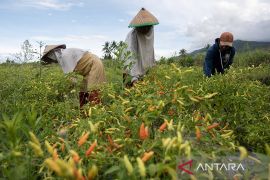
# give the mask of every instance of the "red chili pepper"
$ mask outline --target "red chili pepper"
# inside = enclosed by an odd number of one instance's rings
[[[88,157],[92,152],[96,146],[97,145],[97,141],[95,139],[95,141],[89,148],[86,152],[86,156]]]
[[[207,125],[207,130],[210,130],[219,126],[219,123],[213,123],[212,125],[208,126]]]
[[[160,133],[161,132],[165,130],[167,126],[167,122],[164,122],[159,128]]]
[[[145,140],[147,138],[148,138],[149,135],[148,128],[144,126],[144,123],[142,123],[140,127],[140,132],[139,133],[140,139]]]

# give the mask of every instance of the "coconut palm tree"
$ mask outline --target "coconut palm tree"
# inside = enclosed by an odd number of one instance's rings
[[[187,55],[187,51],[185,49],[181,49],[179,52],[179,54],[181,57],[185,57]]]
[[[112,54],[111,56],[112,50],[111,52],[110,42],[106,41],[104,45],[103,44],[103,49],[102,50],[104,53],[104,57],[102,58],[107,59],[112,59]]]

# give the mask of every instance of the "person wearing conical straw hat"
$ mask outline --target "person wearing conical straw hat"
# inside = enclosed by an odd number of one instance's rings
[[[220,36],[220,38],[216,38],[215,40],[215,44],[210,47],[207,51],[204,64],[203,69],[205,76],[210,77],[215,74],[219,73],[223,74],[227,68],[228,70],[233,62],[233,59],[235,55],[235,49],[233,46],[233,34],[229,32],[223,32]]]
[[[66,48],[66,44],[62,44],[58,45],[47,45],[44,50],[41,60],[46,63],[59,63],[64,73],[75,72],[83,76],[83,79],[81,87],[81,92],[79,92],[80,108],[85,104],[89,102],[93,104],[98,104],[101,102],[100,97],[100,92],[98,87],[106,81],[103,63],[97,56],[87,51],[81,49],[75,48]]]
[[[125,63],[125,67],[130,67],[125,69],[124,68],[123,80],[126,86],[133,86],[134,83],[140,79],[146,74],[147,70],[155,65],[154,44],[154,25],[159,24],[158,19],[143,7],[134,18],[133,18],[128,27],[133,28],[128,34],[125,41],[127,45],[127,51],[131,51],[132,55]],[[128,76],[132,77],[130,82],[126,82]]]

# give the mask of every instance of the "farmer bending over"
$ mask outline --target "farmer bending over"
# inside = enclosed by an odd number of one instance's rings
[[[207,77],[210,77],[216,73],[224,73],[225,69],[229,69],[230,65],[233,63],[233,59],[235,54],[235,48],[232,46],[233,42],[233,37],[232,33],[228,32],[223,32],[220,37],[215,40],[215,44],[211,46],[208,50],[206,55],[203,69],[204,73]]]
[[[154,46],[154,27],[152,26],[159,24],[158,20],[149,12],[145,9],[143,7],[128,25],[133,28],[128,34],[125,41],[128,46],[126,50],[131,51],[132,55],[125,63],[125,67],[123,76],[124,84],[129,74],[131,77],[131,81],[127,83],[127,86],[131,86],[143,76],[149,68],[153,67],[155,63]]]
[[[65,43],[60,45],[48,45],[46,46],[41,59],[45,62],[50,63],[55,62],[60,64],[62,69],[64,73],[75,72],[83,76],[83,80],[81,88],[81,92],[79,93],[80,103],[80,107],[81,107],[88,102],[95,104],[99,104],[101,102],[100,97],[98,86],[105,82],[105,77],[104,68],[101,60],[95,55],[87,51],[82,50],[77,48],[66,48]],[[90,90],[90,93],[87,91]]]

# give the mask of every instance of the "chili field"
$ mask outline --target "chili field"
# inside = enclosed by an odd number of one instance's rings
[[[101,88],[102,104],[94,106],[89,104],[80,110],[78,96],[82,77],[75,74],[64,75],[58,65],[49,65],[40,67],[39,64],[0,64],[0,71],[0,179],[152,179],[214,179],[218,176],[225,180],[229,176],[208,171],[189,174],[179,169],[180,159],[188,160],[200,156],[205,162],[221,156],[228,156],[234,154],[240,161],[250,159],[257,163],[266,163],[266,170],[254,175],[247,170],[241,173],[237,172],[230,178],[254,178],[265,179],[269,178],[270,161],[266,160],[270,153],[270,88],[269,83],[270,65],[261,65],[254,67],[232,67],[226,74],[205,78],[200,67],[182,67],[175,64],[160,64],[151,69],[144,79],[131,88],[123,88],[121,70],[110,63],[105,63],[106,69],[107,83]],[[70,81],[71,77],[76,77],[77,81]]]

